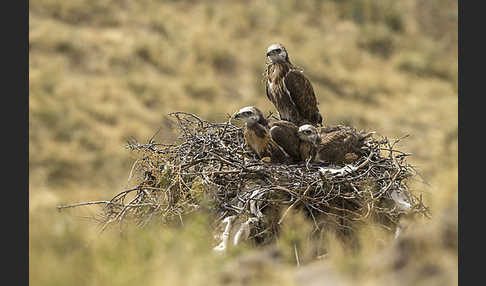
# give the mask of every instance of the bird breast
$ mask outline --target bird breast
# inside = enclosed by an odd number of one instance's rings
[[[268,138],[267,136],[261,136],[261,134],[257,134],[252,128],[247,128],[245,134],[245,139],[250,148],[260,157],[265,153],[265,148],[267,144]]]
[[[306,160],[310,158],[308,157],[312,157],[314,156],[313,152],[313,148],[314,148],[310,143],[302,141],[299,148],[300,150],[301,156],[301,160]]]

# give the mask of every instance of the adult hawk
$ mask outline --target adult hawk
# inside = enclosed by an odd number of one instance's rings
[[[290,62],[288,54],[284,46],[280,44],[273,44],[268,47],[266,55],[269,61],[266,66],[264,76],[266,84],[266,93],[269,100],[273,103],[277,110],[281,120],[289,121],[299,126],[305,124],[322,125],[322,117],[318,109],[318,103],[311,83],[301,70],[296,67]]]
[[[285,163],[290,163],[300,161],[300,155],[298,148],[299,139],[297,133],[298,127],[290,122],[278,120],[270,122],[259,109],[253,106],[248,106],[241,109],[233,115],[233,118],[245,121],[245,126],[244,133],[245,141],[252,151],[256,153],[260,159],[266,157],[270,157],[272,162]]]
[[[353,128],[341,125],[322,128],[319,133],[316,127],[308,124],[299,127],[298,135],[301,140],[310,143],[312,147],[305,151],[308,152],[301,155],[310,161],[332,164],[350,163],[356,160],[359,156],[361,152],[361,148],[363,145],[365,140],[375,132],[365,133],[362,131],[358,132]]]

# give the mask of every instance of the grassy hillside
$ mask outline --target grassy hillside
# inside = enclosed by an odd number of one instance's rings
[[[423,195],[432,212],[432,220],[410,232],[410,242],[421,244],[431,233],[441,239],[451,229],[457,233],[457,84],[457,1],[384,0],[302,1],[219,1],[31,0],[29,10],[29,128],[30,244],[30,279],[32,285],[105,285],[110,284],[187,285],[208,284],[207,274],[224,279],[223,267],[247,252],[236,253],[229,257],[214,257],[207,248],[209,235],[205,230],[204,218],[195,218],[193,230],[167,229],[131,230],[121,236],[115,231],[97,235],[95,222],[81,219],[97,212],[96,207],[59,213],[54,209],[57,204],[107,199],[125,186],[134,157],[123,147],[130,136],[146,141],[162,126],[156,140],[168,143],[175,139],[165,115],[172,111],[194,112],[209,120],[221,121],[242,106],[256,105],[266,112],[275,110],[266,98],[262,79],[266,47],[272,43],[281,41],[286,47],[293,63],[303,68],[313,83],[326,124],[345,123],[392,138],[410,134],[399,148],[414,155],[409,159],[423,175],[410,183],[410,188]],[[377,273],[399,273],[385,267],[379,271],[368,259],[353,256],[347,260],[337,259],[340,247],[336,242],[334,258],[324,262],[341,277],[386,284],[390,277],[369,274],[372,268]],[[427,261],[442,261],[440,265],[452,275],[447,284],[457,282],[457,247],[424,244]],[[275,277],[268,271],[258,274],[266,280],[291,285],[300,281],[300,272],[291,264],[277,265],[282,275]],[[445,276],[427,274],[439,285]],[[400,256],[391,250],[377,255]],[[405,266],[403,271],[421,272]],[[277,266],[265,263],[270,271]]]

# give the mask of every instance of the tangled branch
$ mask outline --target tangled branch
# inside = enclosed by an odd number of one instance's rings
[[[158,144],[151,139],[146,145],[132,140],[127,145],[128,149],[139,154],[129,176],[135,183],[135,187],[120,192],[108,201],[99,201],[57,207],[60,209],[85,205],[103,205],[103,229],[109,225],[130,218],[142,227],[154,218],[160,218],[168,222],[204,207],[216,215],[219,226],[226,224],[226,228],[221,235],[222,243],[227,243],[231,224],[241,226],[233,235],[235,242],[247,237],[259,241],[268,241],[276,236],[280,224],[284,223],[287,213],[294,208],[304,211],[317,229],[330,224],[345,232],[354,223],[372,220],[388,228],[397,225],[401,214],[417,213],[426,214],[428,210],[420,198],[409,192],[406,181],[417,173],[405,160],[411,155],[395,149],[396,144],[405,137],[394,140],[369,137],[363,148],[364,154],[355,163],[343,166],[324,166],[320,164],[298,164],[288,165],[262,162],[246,147],[242,129],[229,121],[224,123],[211,123],[191,113],[175,112],[169,114],[177,123],[179,138],[174,144]],[[214,249],[224,249],[225,245],[220,245]]]

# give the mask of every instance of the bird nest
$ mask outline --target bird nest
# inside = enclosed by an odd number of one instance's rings
[[[161,144],[151,140],[146,145],[131,140],[126,147],[138,156],[131,170],[129,179],[135,181],[134,186],[115,195],[111,200],[84,203],[58,207],[63,208],[84,205],[103,204],[102,219],[103,229],[109,225],[131,219],[138,225],[142,226],[156,218],[168,223],[181,220],[184,215],[204,209],[209,211],[215,219],[214,226],[220,243],[214,250],[227,249],[229,239],[235,244],[248,238],[258,243],[270,242],[277,237],[279,230],[290,210],[301,210],[317,230],[332,226],[344,233],[351,232],[355,223],[377,223],[393,231],[403,214],[416,213],[426,214],[427,210],[421,199],[410,192],[407,186],[407,180],[417,174],[412,166],[405,161],[409,155],[394,148],[399,139],[394,140],[370,137],[364,143],[362,156],[353,163],[341,166],[326,166],[322,164],[288,164],[268,163],[259,159],[246,147],[242,128],[231,123],[212,123],[190,113],[176,112],[168,115],[175,121],[179,137],[175,144]]]

